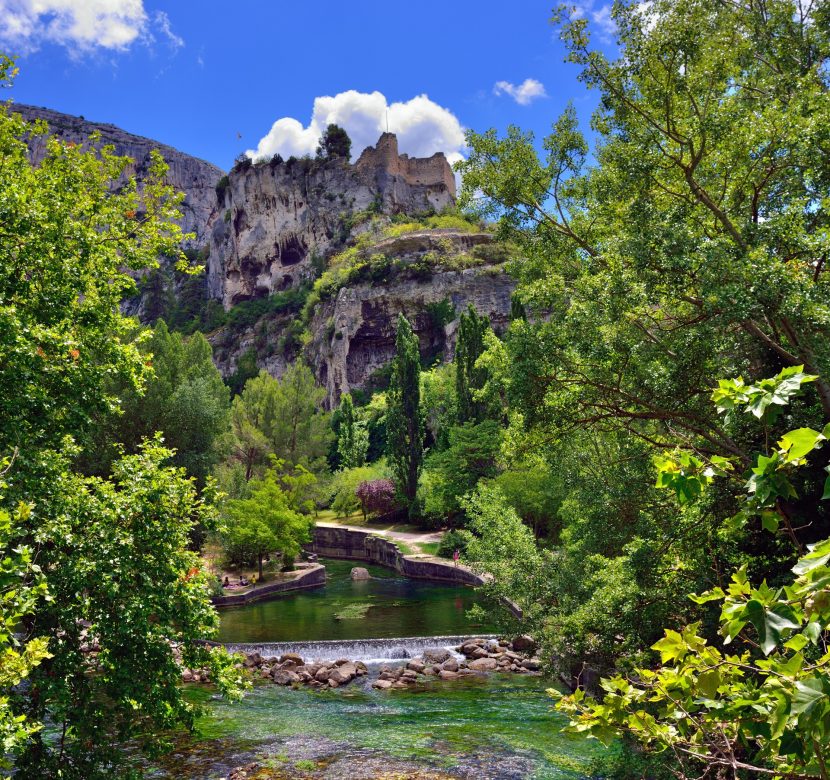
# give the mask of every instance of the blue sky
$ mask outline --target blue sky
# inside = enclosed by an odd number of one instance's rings
[[[19,55],[20,74],[9,96],[16,100],[120,125],[123,129],[159,140],[228,169],[237,155],[247,149],[263,154],[301,152],[313,145],[319,125],[333,118],[348,128],[359,146],[374,141],[389,106],[390,129],[401,136],[402,151],[420,155],[439,150],[462,155],[461,128],[504,130],[511,122],[542,136],[570,99],[574,102],[586,129],[596,98],[577,81],[577,68],[563,62],[565,52],[549,22],[553,2],[543,0],[403,3],[360,0],[349,2],[300,2],[104,0],[0,0],[0,50]],[[607,4],[588,0],[580,4],[600,38],[609,36]]]

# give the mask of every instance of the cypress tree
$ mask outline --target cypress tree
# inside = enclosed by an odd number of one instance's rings
[[[455,355],[458,420],[459,425],[469,421],[480,422],[485,415],[484,404],[474,398],[475,391],[482,389],[486,381],[486,370],[476,367],[476,362],[484,350],[484,337],[490,326],[489,319],[485,316],[479,316],[473,306],[469,304],[467,313],[461,313]]]
[[[340,406],[340,422],[338,434],[338,452],[341,468],[348,468],[358,467],[364,465],[368,444],[368,432],[364,423],[356,419],[352,397],[347,393],[342,396]]]
[[[396,339],[396,356],[393,361],[391,378],[388,396],[387,427],[387,449],[398,492],[411,511],[416,497],[419,476],[423,460],[424,425],[420,409],[420,365],[419,342],[407,319],[401,314],[398,319]]]

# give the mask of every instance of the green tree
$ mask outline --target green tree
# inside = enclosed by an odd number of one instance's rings
[[[321,137],[317,152],[317,158],[329,158],[340,157],[349,160],[351,151],[351,141],[345,129],[335,124],[329,124]]]
[[[226,550],[232,558],[236,555],[251,555],[258,559],[260,579],[262,576],[262,560],[265,554],[277,550],[281,552],[287,565],[293,564],[295,557],[299,554],[302,544],[310,540],[311,520],[292,507],[291,498],[282,485],[280,476],[275,469],[269,469],[261,479],[251,482],[249,498],[228,501],[224,511],[228,519],[228,528],[225,535]]]
[[[426,508],[438,520],[448,519],[453,522],[461,521],[461,501],[481,480],[495,477],[498,472],[497,461],[501,446],[501,431],[498,422],[488,420],[476,425],[471,423],[451,428],[449,435],[449,445],[446,450],[433,454],[427,458],[426,469],[432,477],[431,488],[434,495]]]
[[[351,395],[347,393],[341,398],[340,409],[340,421],[338,435],[338,452],[341,468],[348,469],[363,466],[369,446],[369,436],[366,424],[362,421],[357,419]]]
[[[129,452],[135,452],[141,441],[159,431],[164,433],[166,445],[175,450],[174,463],[183,466],[202,486],[221,456],[222,441],[229,428],[229,392],[212,360],[212,348],[203,335],[198,332],[186,338],[177,333],[170,333],[164,320],[159,320],[147,340],[141,346],[146,366],[151,372],[140,390],[125,388],[120,391],[122,401],[116,413],[104,426],[100,448],[110,443],[109,454],[113,453],[114,445],[125,446]]]
[[[828,726],[830,663],[825,644],[830,621],[830,601],[826,587],[830,574],[830,540],[826,539],[811,545],[793,568],[794,576],[781,587],[772,587],[765,581],[753,588],[745,566],[733,574],[729,583],[690,598],[700,605],[721,601],[719,642],[711,643],[702,635],[700,622],[678,630],[668,629],[652,649],[660,654],[661,667],[636,669],[631,675],[603,680],[604,700],[598,703],[579,691],[559,702],[559,709],[572,716],[572,729],[607,741],[618,735],[632,736],[650,751],[670,751],[673,774],[681,778],[703,775],[727,777],[762,776],[805,778],[825,777],[830,738]],[[768,531],[782,534],[799,546],[780,499],[794,495],[799,474],[830,434],[830,424],[821,431],[803,427],[785,433],[772,448],[758,455],[737,514],[725,523],[739,527],[758,516]],[[713,397],[722,413],[748,410],[762,422],[797,394],[803,384],[819,379],[794,367],[756,385],[746,385],[741,379],[721,382]],[[730,479],[740,462],[718,456],[696,457],[680,450],[658,460],[658,486],[673,491],[681,503],[696,502],[717,478]],[[823,498],[830,498],[830,477],[823,479]]]
[[[228,690],[230,669],[222,652],[207,653],[195,640],[210,635],[217,622],[195,556],[186,550],[193,519],[212,523],[208,495],[201,501],[181,471],[162,465],[172,454],[153,443],[113,464],[111,479],[85,477],[74,470],[82,449],[90,445],[96,422],[119,403],[112,387],[139,386],[149,373],[134,338],[135,325],[120,313],[119,303],[137,289],[131,273],[156,266],[159,255],[178,257],[182,235],[176,224],[180,199],[164,182],[166,169],[160,155],[152,155],[140,193],[134,177],[125,175],[131,162],[106,147],[96,152],[49,137],[41,165],[32,167],[25,138],[45,133],[44,123],[29,124],[3,104],[0,108],[0,393],[0,451],[9,461],[0,509],[14,519],[3,547],[22,552],[4,559],[4,566],[24,566],[27,548],[42,571],[49,596],[27,607],[21,626],[28,646],[50,654],[22,661],[3,650],[3,702],[28,730],[47,720],[56,726],[57,739],[45,739],[40,732],[14,734],[19,752],[15,763],[21,776],[80,778],[123,777],[120,746],[134,737],[138,746],[156,743],[162,730],[193,723],[194,710],[183,698],[171,641],[180,642],[185,662],[208,665],[221,689]],[[25,597],[26,574],[2,601],[2,625],[8,625]],[[0,83],[6,83],[13,69],[9,60],[0,57]],[[81,651],[92,639],[102,648],[96,658]],[[9,694],[9,686],[26,672],[29,681]]]
[[[418,481],[423,461],[424,425],[420,407],[420,358],[418,338],[402,313],[398,318],[396,338],[396,355],[393,361],[391,378],[387,399],[387,448],[390,465],[398,490],[406,505],[412,511],[417,493]]]
[[[467,311],[460,314],[455,355],[456,390],[458,423],[473,422],[480,422],[485,414],[485,407],[476,394],[483,389],[487,376],[484,368],[475,364],[485,349],[485,336],[491,327],[487,316],[479,316],[471,303]]]

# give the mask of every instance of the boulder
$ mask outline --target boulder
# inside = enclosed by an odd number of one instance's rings
[[[304,659],[300,655],[293,653],[286,653],[281,655],[279,660],[282,664],[289,662],[294,664],[300,666],[304,665]]]
[[[488,657],[489,655],[488,651],[483,647],[477,645],[470,653],[468,657],[475,659]]]
[[[497,663],[495,659],[491,658],[480,658],[469,661],[468,668],[477,671],[494,671],[497,667]]]
[[[372,683],[372,687],[378,689],[383,690],[391,688],[393,684],[391,681],[384,679],[378,679]]]
[[[274,672],[272,676],[273,682],[278,685],[287,686],[300,681],[300,676],[291,671],[283,670],[279,669]]]
[[[407,663],[407,668],[418,673],[423,673],[425,669],[425,665],[421,662],[417,660],[413,660]]]
[[[366,568],[360,567],[355,567],[351,569],[350,575],[352,580],[360,581],[365,580],[371,579],[371,576]]]
[[[459,667],[458,662],[454,658],[450,658],[441,665],[443,671],[457,672]]]
[[[333,680],[340,684],[344,684],[350,682],[357,674],[357,669],[355,665],[351,663],[347,663],[335,667],[330,673],[328,678],[329,684]]]
[[[330,677],[327,683],[330,688],[335,688],[339,687],[340,683],[336,680]]]
[[[520,662],[521,667],[529,671],[538,671],[542,668],[539,659],[532,658],[530,659],[526,659]]]
[[[314,678],[318,681],[322,683],[328,682],[329,675],[331,671],[329,667],[322,667],[315,673]]]
[[[425,663],[434,664],[440,664],[453,657],[451,652],[443,648],[439,648],[428,648],[423,651],[422,656]]]
[[[517,652],[528,653],[534,653],[538,645],[534,639],[528,635],[521,635],[514,638],[512,642],[512,649]]]
[[[453,671],[446,670],[442,670],[439,674],[440,679],[445,680],[453,680],[458,678],[459,676],[457,672]]]

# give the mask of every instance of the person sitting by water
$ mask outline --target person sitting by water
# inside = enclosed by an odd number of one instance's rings
[[[229,576],[228,578],[227,574],[224,579],[223,586],[224,587],[226,588],[230,586]]]
[[[248,585],[248,582],[246,578],[242,575],[240,575],[239,580],[239,584],[240,586],[244,586]]]

